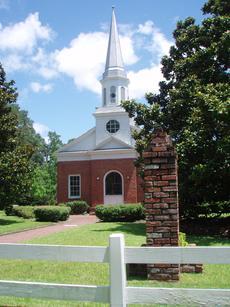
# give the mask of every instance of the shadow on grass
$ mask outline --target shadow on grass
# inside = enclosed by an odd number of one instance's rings
[[[146,228],[145,223],[130,223],[124,222],[126,223],[119,222],[115,227],[114,225],[109,228],[107,228],[106,227],[106,231],[116,232],[120,232],[132,234],[138,236],[145,236],[146,232]],[[105,230],[105,229],[95,229],[92,231],[97,232],[104,232]]]
[[[4,219],[0,219],[0,226],[4,226],[14,224],[22,223],[23,221],[9,220]]]
[[[128,273],[127,276],[127,280],[130,281],[146,281],[147,279],[147,275],[145,278],[144,276],[132,275],[130,276]]]
[[[230,239],[221,237],[219,236],[201,236],[191,235],[187,235],[186,238],[189,243],[194,243],[199,246],[204,246],[219,245],[230,245]]]

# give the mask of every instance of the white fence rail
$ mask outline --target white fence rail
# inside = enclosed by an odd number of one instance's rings
[[[10,244],[4,243],[0,244],[0,259],[13,259],[48,260],[61,261],[110,263],[110,286],[94,286],[62,284],[10,281],[0,280],[0,295],[4,296],[27,297],[50,299],[69,300],[110,303],[110,306],[125,306],[132,303],[139,304],[143,303],[152,304],[176,304],[189,305],[193,304],[211,306],[221,305],[230,306],[230,289],[199,289],[128,287],[126,283],[126,263],[165,263],[176,264],[180,263],[184,264],[189,263],[230,264],[230,247],[166,247],[125,247],[123,234],[114,234],[110,236],[109,247],[90,247],[47,245],[15,244]]]

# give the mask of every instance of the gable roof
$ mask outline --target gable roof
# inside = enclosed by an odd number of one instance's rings
[[[122,149],[129,148],[134,148],[131,145],[119,139],[114,136],[110,136],[104,140],[95,147],[96,150],[101,149],[119,149],[124,148]]]
[[[88,147],[87,149],[87,145],[84,150],[94,149],[92,148],[96,146],[95,145],[93,146],[92,142],[95,142],[95,134],[96,128],[94,127],[87,131],[77,138],[74,139],[74,140],[60,148],[58,151],[59,152],[73,151],[77,150],[75,148],[81,143],[85,141],[86,142],[90,140],[88,139],[91,139],[90,142],[88,142]],[[78,150],[82,150],[80,147]]]

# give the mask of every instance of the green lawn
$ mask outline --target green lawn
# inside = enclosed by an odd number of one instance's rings
[[[64,283],[107,285],[109,281],[108,268],[108,264],[95,264],[71,263],[44,261],[24,261],[0,260],[1,272],[1,279]],[[145,242],[145,225],[141,223],[98,223],[93,225],[87,225],[73,229],[69,229],[60,233],[52,234],[46,237],[31,240],[29,243],[76,245],[93,245],[97,246],[104,245],[108,245],[108,238],[109,234],[117,232],[123,232],[125,236],[126,245],[133,246],[139,246]],[[203,274],[182,274],[179,282],[166,283],[153,281],[148,281],[141,278],[129,278],[128,284],[133,286],[168,287],[220,288],[229,288],[230,270],[230,265],[205,265]],[[8,298],[4,297],[0,299],[0,306],[8,305],[13,306],[67,306],[109,306],[104,304],[77,303],[58,301],[51,301],[28,299]],[[201,237],[189,236],[188,240],[199,245],[207,244],[205,245],[230,245],[230,241],[215,237]]]
[[[4,211],[0,211],[0,235],[12,233],[30,229],[32,229],[44,226],[51,224],[52,223],[44,222],[37,222],[33,220],[20,218],[20,217],[13,216],[9,216],[5,215]]]

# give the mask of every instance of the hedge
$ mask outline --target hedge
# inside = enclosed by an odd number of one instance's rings
[[[125,205],[102,205],[96,206],[95,213],[98,218],[102,221],[107,222],[120,222],[118,221],[125,222],[132,222],[138,220],[144,219],[144,207],[140,204],[127,204]]]
[[[30,219],[35,217],[34,212],[35,207],[31,206],[9,206],[5,208],[5,211],[6,215],[9,215],[21,217],[25,219]]]
[[[35,217],[37,221],[49,221],[51,222],[64,221],[68,219],[70,212],[70,208],[57,206],[45,206],[41,207],[37,207],[34,211]]]
[[[64,204],[71,209],[70,214],[83,214],[87,212],[89,208],[89,207],[86,201],[80,200],[79,201],[75,201],[67,202]]]

